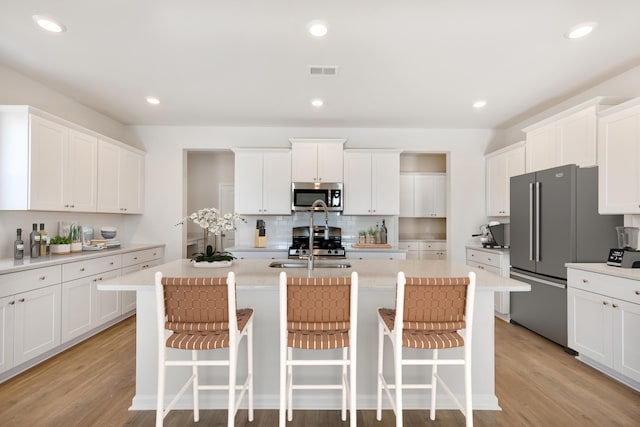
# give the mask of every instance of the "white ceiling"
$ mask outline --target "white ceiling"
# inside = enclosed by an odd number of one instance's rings
[[[640,0],[234,0],[0,0],[0,62],[61,92],[83,104],[125,124],[357,127],[501,128],[607,78],[640,63]],[[31,16],[44,13],[63,22],[69,30],[60,34],[49,34],[34,26]],[[569,40],[562,36],[571,27],[583,21],[598,21],[597,30],[582,40]],[[307,24],[315,19],[327,22],[330,31],[324,39],[313,39],[307,32]],[[338,65],[338,77],[309,77],[308,65]],[[483,111],[474,110],[471,104],[481,97],[489,102]],[[152,107],[144,101],[146,95],[158,96],[162,104]],[[324,98],[325,105],[318,110],[310,106],[311,98]]]

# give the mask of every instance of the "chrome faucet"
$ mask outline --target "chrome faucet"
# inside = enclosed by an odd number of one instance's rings
[[[314,208],[318,206],[322,207],[325,213],[325,223],[324,238],[325,240],[329,238],[328,213],[328,208],[326,204],[323,200],[319,199],[312,203],[310,210],[309,233],[309,244],[308,242],[309,252],[307,257],[307,261],[308,270],[310,271],[314,269],[314,256],[313,252],[314,248],[314,224],[313,222]]]

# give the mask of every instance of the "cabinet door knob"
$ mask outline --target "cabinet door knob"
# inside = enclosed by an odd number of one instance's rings
[[[605,305],[605,306],[609,304],[607,303],[609,302],[603,301],[603,305]]]
[[[83,268],[80,269],[81,272],[84,272],[85,270],[84,266]]]
[[[636,290],[635,293],[636,295],[640,295],[640,291]]]
[[[586,284],[589,282],[587,279],[582,279],[582,281],[585,285]]]
[[[618,308],[618,305],[616,304],[612,304],[613,309],[614,308]]]
[[[46,278],[46,276],[43,276],[39,277],[39,280],[45,280]]]
[[[13,301],[15,300],[11,301],[7,304],[11,305],[15,305],[15,301]]]
[[[21,303],[25,302],[25,298],[21,298],[17,301],[20,303]]]

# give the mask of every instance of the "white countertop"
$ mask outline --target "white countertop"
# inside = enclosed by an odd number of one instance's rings
[[[472,270],[477,274],[477,291],[529,291],[531,285],[452,261],[410,260],[342,260],[349,263],[352,267],[347,269],[337,268],[317,268],[311,272],[312,277],[332,277],[349,275],[354,271],[358,271],[360,288],[395,287],[397,272],[402,271],[408,276],[448,277],[465,276]],[[161,271],[165,276],[178,277],[198,277],[226,275],[230,271],[235,271],[238,287],[277,287],[280,272],[284,271],[293,276],[307,276],[307,268],[272,268],[268,266],[272,260],[252,259],[234,260],[232,267],[226,268],[194,268],[189,260],[181,259],[172,261],[156,267],[105,281],[98,285],[99,290],[142,290],[153,287],[155,271]]]
[[[570,268],[613,276],[628,279],[640,281],[640,268],[625,268],[610,266],[605,263],[568,263],[564,265],[568,268]]]
[[[510,249],[508,248],[488,248],[484,247],[481,245],[467,245],[466,248],[492,253],[509,253]]]
[[[102,257],[112,255],[122,254],[130,252],[154,248],[166,246],[163,244],[133,244],[125,247],[104,249],[95,251],[86,251],[62,255],[51,255],[44,257],[33,258],[26,257],[21,260],[15,260],[10,258],[0,259],[0,274],[4,274],[33,269],[63,264],[71,262]]]

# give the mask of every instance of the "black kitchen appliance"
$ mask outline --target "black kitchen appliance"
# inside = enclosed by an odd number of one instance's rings
[[[640,268],[640,252],[638,249],[638,237],[639,229],[636,227],[626,227],[620,226],[616,228],[618,239],[618,248],[610,249],[607,261],[607,265],[615,266],[623,268]]]
[[[567,272],[566,263],[585,262],[603,262],[609,250],[615,243],[615,235],[612,230],[623,223],[623,215],[598,215],[598,168],[580,168],[575,165],[567,165],[512,177],[510,183],[510,244],[511,278],[531,284],[531,292],[511,292],[510,297],[510,314],[511,320],[563,346],[567,346]]]
[[[342,183],[308,183],[292,182],[292,211],[300,211],[304,212],[313,211],[325,211],[324,207],[319,205],[312,206],[315,201],[322,200],[326,205],[326,210],[332,212],[342,212],[344,207],[343,204],[344,196]]]
[[[337,227],[328,227],[328,233],[325,233],[326,226],[314,226],[313,235],[313,254],[316,258],[346,258],[346,252],[341,242],[341,228]],[[309,226],[301,226],[292,228],[292,244],[289,249],[289,258],[298,258],[309,254]]]

